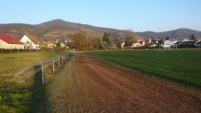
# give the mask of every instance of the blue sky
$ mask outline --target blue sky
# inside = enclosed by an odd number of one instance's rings
[[[180,28],[188,28],[201,31],[201,0],[1,0],[0,21],[1,24],[8,23],[18,23],[37,24],[55,19],[61,19],[66,21],[85,24],[89,24],[94,26],[110,28],[119,29],[123,30],[130,29],[137,32],[148,31],[153,31],[158,32],[172,30]]]

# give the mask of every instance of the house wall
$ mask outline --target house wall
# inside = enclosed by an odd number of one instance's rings
[[[171,48],[172,44],[173,46],[173,41],[168,40],[164,41],[164,44],[160,46],[162,46],[162,48]]]
[[[38,44],[34,44],[34,42],[29,38],[25,35],[25,37],[24,35],[20,41],[24,43],[24,49],[40,49]]]
[[[4,48],[7,43],[0,39],[0,48]]]
[[[165,42],[164,40],[164,45],[172,45],[173,43],[173,41],[167,40]]]
[[[7,49],[24,49],[24,45],[22,44],[9,44],[5,42],[2,40],[0,40],[0,48]]]
[[[133,43],[131,46],[131,48],[138,47],[140,47],[140,43]]]

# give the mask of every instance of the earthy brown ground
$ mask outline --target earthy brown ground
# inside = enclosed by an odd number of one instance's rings
[[[179,113],[201,113],[201,91],[190,88],[183,87],[183,86],[168,82],[164,80],[144,75],[139,72],[134,71],[121,67],[119,67],[107,62],[85,54],[83,53],[79,53],[74,55],[71,59],[65,66],[62,72],[58,75],[54,81],[51,86],[49,97],[51,107],[50,111],[55,113],[56,112],[66,113],[67,112],[84,112],[97,113],[101,112],[112,113],[131,113],[135,112],[140,113],[156,112]]]

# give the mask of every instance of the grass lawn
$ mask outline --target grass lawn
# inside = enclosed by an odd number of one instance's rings
[[[12,113],[39,112],[44,113],[42,112],[47,112],[47,94],[46,96],[47,87],[43,87],[41,84],[41,74],[35,74],[32,78],[27,80],[26,82],[21,83],[17,83],[13,81],[9,81],[14,77],[14,74],[24,68],[32,66],[36,64],[38,64],[43,61],[59,55],[64,53],[54,52],[28,52],[26,53],[16,53],[0,54],[0,113],[5,113],[9,112]],[[47,77],[51,77],[54,75],[49,75],[45,77],[47,78],[45,79],[50,79]]]
[[[58,55],[63,53],[55,52],[29,52],[25,53],[25,52],[23,53],[15,53],[1,54],[0,52],[0,67],[1,67],[0,71],[0,75],[12,75],[24,68],[32,66],[36,64],[38,64],[43,61]]]
[[[147,73],[147,74],[156,76],[185,85],[194,87],[201,88],[201,49],[182,49],[180,50],[126,50],[106,51],[96,51],[88,52],[88,54],[103,58],[103,59],[111,61],[127,67]]]

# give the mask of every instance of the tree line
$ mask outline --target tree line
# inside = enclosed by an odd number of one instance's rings
[[[103,49],[101,50],[112,49],[116,49],[121,48],[121,43],[124,43],[125,41],[125,46],[131,46],[132,43],[137,42],[137,39],[134,32],[131,30],[127,30],[123,37],[122,38],[118,38],[110,36],[110,34],[105,32],[101,38],[99,37],[88,37],[86,32],[84,32],[80,31],[76,32],[70,36],[72,40],[72,43],[68,45],[72,48],[75,48],[77,50],[98,50]]]

